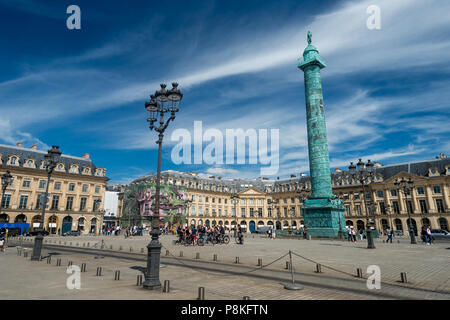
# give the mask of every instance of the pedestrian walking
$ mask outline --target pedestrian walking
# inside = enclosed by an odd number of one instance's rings
[[[359,232],[360,240],[362,241],[364,237],[364,234],[363,229],[360,229]]]
[[[2,237],[4,236],[0,237],[0,251],[3,252],[5,251],[5,239]]]
[[[388,242],[392,243],[393,237],[393,230],[389,228],[387,230],[387,242]]]
[[[428,226],[426,230],[427,235],[428,245],[432,245],[432,239],[431,230],[429,226]]]
[[[357,242],[356,236],[356,232],[354,228],[352,227],[351,226],[352,232],[352,238],[353,242]]]
[[[350,241],[348,242],[353,241],[352,232],[352,228],[353,228],[352,226],[348,226],[347,229],[348,241]]]

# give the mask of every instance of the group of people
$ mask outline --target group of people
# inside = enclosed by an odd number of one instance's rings
[[[363,240],[365,235],[363,229],[358,230],[358,231],[352,226],[346,226],[347,232],[347,238],[349,242],[357,242],[357,233],[359,236],[361,241],[362,240]]]
[[[421,235],[421,237],[424,243],[426,243],[428,245],[432,245],[432,238],[430,226],[424,227],[426,226],[422,226]]]
[[[194,226],[191,227],[179,225],[176,229],[176,231],[178,238],[178,243],[181,243],[189,238],[192,239],[194,245],[197,244],[198,239],[202,238],[205,242],[210,237],[214,237],[217,241],[225,235],[225,231],[224,227],[220,225],[218,226],[207,227],[199,224],[198,228]]]
[[[120,226],[113,227],[108,226],[104,226],[102,230],[102,234],[105,235],[116,235],[116,236],[120,234],[121,228]]]

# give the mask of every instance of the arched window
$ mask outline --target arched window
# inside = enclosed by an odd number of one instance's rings
[[[441,217],[440,219],[439,217],[439,221],[440,229],[443,230],[449,231],[448,227],[448,223],[446,218]]]
[[[394,223],[395,221],[396,230],[401,231],[403,231],[403,225],[401,220],[399,219],[395,219]]]

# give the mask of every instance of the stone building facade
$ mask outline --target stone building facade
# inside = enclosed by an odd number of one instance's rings
[[[297,191],[303,187],[310,188],[309,176],[303,175],[286,179],[269,180],[264,178],[252,180],[237,179],[225,180],[220,177],[205,176],[192,172],[187,173],[169,170],[161,173],[161,183],[187,187],[189,202],[185,210],[189,225],[221,225],[233,229],[238,223],[249,232],[260,226],[272,225],[277,229],[298,228],[305,223],[301,209],[303,203]],[[423,223],[437,229],[448,229],[450,214],[450,159],[442,155],[437,159],[384,166],[377,164],[375,168],[375,177],[366,190],[366,202],[369,208],[373,202],[373,209],[369,217],[374,219],[378,231],[393,225],[394,230],[407,231],[407,216],[405,196],[395,189],[394,180],[404,177],[413,179],[415,186],[411,196],[408,195],[412,223],[419,231]],[[334,194],[342,199],[346,208],[345,217],[347,225],[353,225],[358,228],[365,228],[367,215],[362,196],[362,186],[355,181],[337,179],[342,170],[337,169],[331,174]],[[155,174],[137,179],[133,182],[155,181]],[[123,213],[123,207],[119,196],[119,213]],[[232,196],[240,196],[234,204]]]
[[[88,154],[78,157],[62,154],[50,179],[49,194],[45,216],[44,227],[52,234],[56,234],[71,230],[80,230],[83,234],[92,233],[98,233],[102,225],[106,183],[109,179],[105,175],[105,168],[94,165]],[[12,184],[8,186],[2,200],[2,204],[0,216],[0,222],[17,223],[28,223],[31,230],[39,226],[43,201],[42,196],[45,192],[47,180],[47,173],[43,167],[43,162],[46,151],[37,150],[36,145],[25,149],[20,142],[15,146],[0,145],[0,176],[9,170],[13,178]]]

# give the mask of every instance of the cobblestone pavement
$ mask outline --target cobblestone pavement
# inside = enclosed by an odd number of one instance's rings
[[[407,239],[401,239],[400,243],[388,244],[377,241],[375,250],[367,250],[365,242],[352,243],[326,240],[305,240],[246,238],[244,246],[237,245],[233,241],[228,245],[220,245],[200,247],[186,247],[173,244],[174,236],[165,235],[160,238],[163,245],[162,254],[162,261],[167,260],[167,267],[161,269],[161,279],[171,279],[172,293],[150,293],[136,286],[136,275],[141,272],[130,267],[145,268],[145,255],[139,254],[148,242],[150,237],[137,237],[125,239],[121,237],[48,237],[45,242],[69,246],[81,248],[89,242],[89,247],[98,246],[103,241],[107,252],[119,252],[120,245],[123,252],[129,252],[131,247],[136,256],[143,258],[140,262],[114,258],[95,259],[92,255],[62,252],[61,258],[67,262],[69,258],[87,263],[91,272],[83,273],[83,277],[90,280],[86,282],[85,289],[77,293],[71,291],[65,295],[82,299],[141,299],[142,290],[149,299],[195,299],[198,286],[205,286],[208,299],[240,299],[247,294],[253,299],[391,299],[399,298],[428,299],[450,299],[450,274],[448,268],[450,260],[450,243],[437,243],[431,246],[409,244]],[[284,270],[287,256],[268,267],[253,273],[264,278],[214,273],[214,269],[224,269],[233,267],[237,255],[243,271],[256,267],[257,259],[262,258],[265,265],[285,254],[289,250],[322,264],[322,274],[315,274],[315,264],[307,260],[294,256],[293,262],[296,280],[304,285],[305,289],[298,291],[289,291],[284,289],[279,280],[289,281],[289,272]],[[358,266],[365,272],[367,266],[373,264],[380,265],[382,275],[382,290],[367,290],[365,280],[353,277]],[[18,276],[26,270],[18,270],[23,267],[29,271],[34,263],[46,274],[46,268],[52,274],[56,267],[40,262],[26,261],[17,269],[0,271],[2,275],[14,272]],[[103,265],[105,271],[110,273],[109,279],[94,276],[97,265]],[[169,259],[180,261],[187,265],[196,262],[198,266],[205,265],[206,269],[196,268],[194,264],[189,267],[181,267],[169,264]],[[16,256],[16,248],[7,248],[7,259],[24,261],[24,257]],[[67,276],[60,266],[61,274],[58,291],[69,291],[64,287]],[[47,297],[44,292],[37,290],[34,297],[32,289],[25,298]],[[121,281],[113,281],[113,273],[116,267],[121,269]],[[400,272],[407,272],[408,284],[399,284]],[[15,299],[21,297],[9,296],[5,289],[0,289],[0,298]],[[107,291],[120,285],[120,296]],[[213,253],[218,255],[218,262],[212,262]],[[195,260],[196,253],[200,253],[200,260]],[[420,288],[424,291],[411,290],[407,288]],[[171,256],[165,257],[166,250],[170,251]],[[327,269],[326,265],[332,267],[338,271]],[[183,258],[179,257],[179,251],[183,251]],[[15,279],[16,275],[12,275],[7,279]]]

